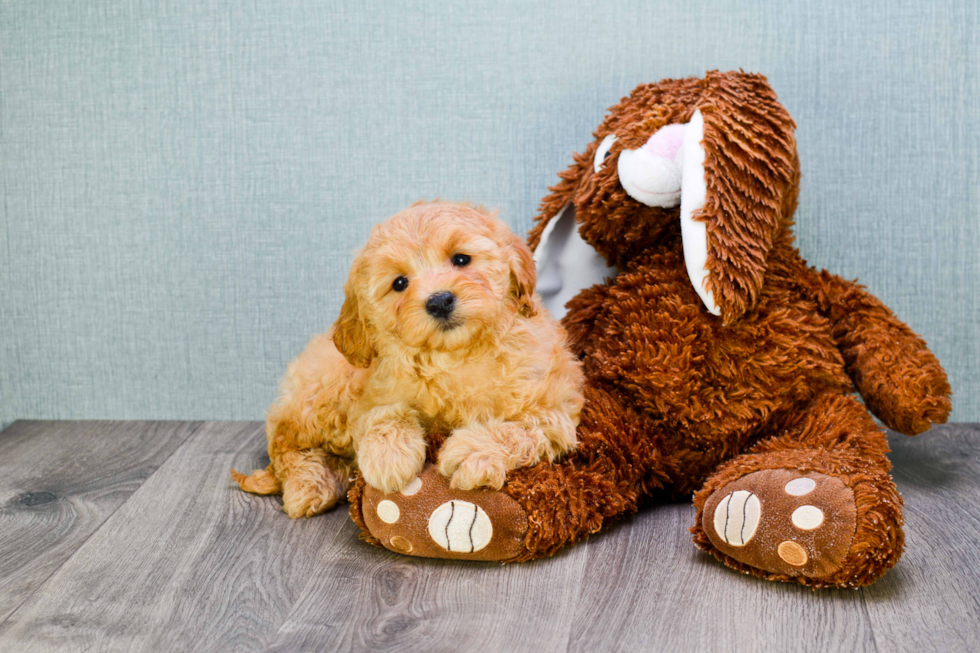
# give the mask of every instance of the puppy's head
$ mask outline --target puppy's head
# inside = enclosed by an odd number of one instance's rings
[[[379,351],[394,352],[407,350],[452,351],[472,346],[505,327],[517,315],[532,316],[536,309],[534,294],[536,274],[531,251],[500,219],[478,207],[443,202],[417,204],[376,227],[353,265],[345,290],[346,298],[333,334],[335,345],[354,366],[367,367]]]

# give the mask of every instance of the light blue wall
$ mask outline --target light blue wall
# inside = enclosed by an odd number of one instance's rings
[[[980,262],[980,63],[977,1],[745,2],[694,1],[613,3],[473,1],[455,3],[159,0],[1,1],[0,9],[0,418],[261,418],[287,361],[335,318],[352,252],[375,222],[419,198],[467,199],[493,206],[518,230],[526,230],[538,202],[611,105],[638,83],[737,67],[765,73],[798,123],[804,176],[797,232],[801,250],[812,263],[861,280],[927,339],[951,374],[956,420],[980,420]]]

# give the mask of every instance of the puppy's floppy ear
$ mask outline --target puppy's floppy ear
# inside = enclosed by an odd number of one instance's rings
[[[764,76],[737,72],[724,73],[712,72],[705,77],[705,89],[698,106],[703,118],[704,178],[706,193],[704,205],[694,218],[706,224],[708,249],[706,284],[719,308],[724,322],[729,325],[753,306],[762,288],[769,252],[779,228],[790,223],[795,206],[799,180],[799,167],[794,134],[795,124]]]
[[[345,300],[342,306],[340,314],[334,326],[333,339],[335,346],[353,366],[365,368],[369,367],[376,352],[369,338],[369,330],[360,307],[360,301],[355,290],[356,263],[345,286]]]
[[[537,278],[536,266],[530,248],[517,236],[509,233],[510,265],[511,290],[516,296],[519,313],[527,318],[536,315],[536,308],[534,300],[534,295]]]

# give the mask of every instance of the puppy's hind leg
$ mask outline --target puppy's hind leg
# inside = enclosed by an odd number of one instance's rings
[[[345,498],[353,465],[353,458],[340,455],[344,450],[333,452],[326,448],[335,442],[325,437],[321,430],[310,424],[304,424],[295,419],[299,412],[299,406],[278,404],[269,413],[267,427],[270,462],[268,469],[244,478],[239,484],[246,491],[251,485],[283,495],[283,510],[292,518],[311,517],[330,509]]]
[[[322,448],[302,451],[285,452],[278,457],[277,464],[286,480],[282,483],[272,470],[273,464],[266,469],[256,470],[248,476],[231,469],[231,478],[246,492],[263,495],[282,494],[284,511],[292,518],[315,516],[333,507],[346,496],[354,463],[327,453]]]
[[[345,497],[353,465],[354,452],[346,426],[346,418],[351,402],[358,396],[363,373],[354,369],[334,346],[332,334],[328,332],[314,338],[307,347],[289,366],[282,382],[281,393],[267,415],[266,426],[270,464],[266,470],[258,470],[248,477],[232,470],[231,475],[242,490],[259,494],[283,494],[283,508],[291,518],[310,517],[330,509]]]
[[[334,456],[320,449],[284,453],[278,462],[283,469],[285,480],[282,485],[283,507],[286,513],[292,518],[311,517],[330,509],[346,497],[354,462]]]

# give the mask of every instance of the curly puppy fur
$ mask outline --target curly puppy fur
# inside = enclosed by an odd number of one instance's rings
[[[270,467],[247,476],[231,471],[242,490],[262,494],[282,493],[285,511],[292,517],[311,516],[327,510],[344,497],[355,466],[369,484],[386,492],[397,492],[417,477],[426,459],[427,433],[451,432],[438,453],[438,468],[460,490],[484,486],[500,489],[509,470],[553,459],[575,448],[584,379],[579,363],[566,347],[564,330],[539,304],[535,292],[536,273],[530,249],[493,214],[471,206],[438,202],[415,205],[376,227],[352,266],[340,315],[332,330],[315,338],[287,369],[280,396],[266,417]],[[438,293],[451,293],[455,301],[449,316],[434,316],[425,306]]]

